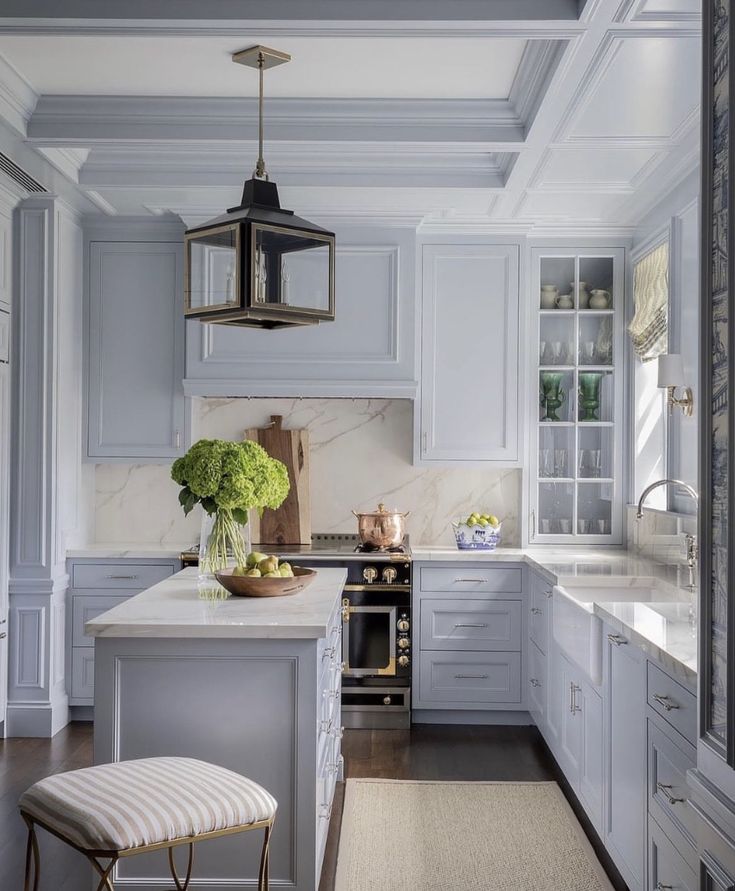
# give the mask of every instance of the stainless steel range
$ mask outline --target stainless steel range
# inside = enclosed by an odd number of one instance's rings
[[[355,728],[402,728],[410,726],[411,664],[412,655],[411,594],[412,565],[408,537],[400,547],[388,550],[369,549],[361,544],[358,536],[349,534],[314,534],[312,544],[280,547],[253,545],[257,549],[287,557],[301,566],[317,568],[321,566],[347,569],[347,580],[342,599],[343,643],[342,721],[345,726]],[[186,565],[192,565],[198,555],[189,550],[181,555]]]

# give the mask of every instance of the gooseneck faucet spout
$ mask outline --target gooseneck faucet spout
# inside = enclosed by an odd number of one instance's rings
[[[642,493],[639,500],[636,515],[637,519],[641,519],[643,515],[643,505],[649,494],[656,489],[662,486],[675,486],[683,488],[690,496],[698,507],[699,497],[697,492],[686,482],[675,479],[661,479],[650,484]]]

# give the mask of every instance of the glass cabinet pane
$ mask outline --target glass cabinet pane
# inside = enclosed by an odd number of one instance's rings
[[[541,535],[570,535],[572,531],[574,506],[574,483],[561,483],[541,482],[539,486],[538,531]]]
[[[574,441],[574,427],[558,427],[548,426],[541,429],[539,433],[538,468],[539,478],[573,478],[575,464]]]
[[[578,422],[612,422],[614,413],[614,401],[613,378],[612,372],[598,371],[578,371]]]
[[[542,311],[574,308],[573,296],[575,273],[575,259],[571,257],[550,257],[541,259],[540,274],[540,282],[539,305]]]
[[[578,429],[577,476],[581,479],[612,479],[614,473],[613,450],[613,427],[585,427]]]
[[[580,482],[577,486],[577,535],[609,535],[611,531],[613,488],[613,484],[584,483]]]
[[[603,310],[613,308],[614,303],[613,286],[614,265],[612,257],[581,257],[579,264],[579,290],[578,309],[583,310]]]
[[[579,341],[578,364],[582,366],[613,366],[613,316],[609,314],[592,315],[579,316]]]
[[[565,366],[573,366],[575,362],[575,336],[574,315],[568,315],[549,313],[541,316],[540,325],[539,356],[539,365],[544,367]]]

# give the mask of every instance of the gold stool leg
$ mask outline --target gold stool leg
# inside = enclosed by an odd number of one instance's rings
[[[258,891],[269,891],[269,848],[270,838],[273,827],[273,820],[264,828],[264,837],[259,874],[258,885]]]
[[[28,837],[26,851],[24,886],[24,891],[38,891],[39,880],[40,876],[40,861],[38,843],[35,831],[35,823],[24,815],[23,818],[28,827]],[[33,860],[33,872],[34,880],[31,888],[31,863]]]
[[[118,858],[113,857],[107,867],[103,867],[94,857],[88,855],[88,858],[95,868],[101,877],[98,885],[96,891],[114,891],[114,888],[111,877],[110,877]]]
[[[189,850],[188,855],[188,862],[186,876],[182,885],[178,876],[174,860],[173,847],[168,848],[168,855],[170,870],[176,886],[176,891],[187,891],[191,878],[193,862],[193,842],[190,842],[188,846]]]

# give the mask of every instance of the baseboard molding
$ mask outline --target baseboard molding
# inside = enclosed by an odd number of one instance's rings
[[[70,722],[84,722],[91,723],[94,719],[94,706],[70,706]]]
[[[535,723],[527,711],[434,710],[426,709],[414,709],[411,715],[411,723],[416,724],[482,725],[508,725],[519,726],[532,725]]]
[[[63,703],[53,704],[47,702],[41,703],[8,703],[5,726],[6,738],[20,737],[51,738],[68,724],[70,719],[70,710],[66,699]]]

